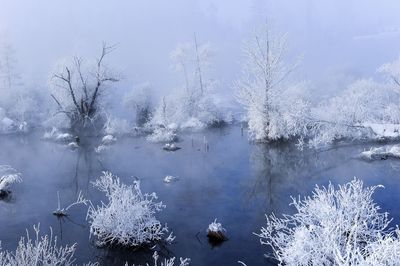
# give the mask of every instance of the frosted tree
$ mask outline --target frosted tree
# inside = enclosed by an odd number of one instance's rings
[[[396,60],[395,60],[392,62],[384,64],[378,69],[378,73],[379,72],[385,75],[389,80],[393,82],[393,84],[398,88],[396,89],[400,90],[400,57]]]
[[[193,43],[181,43],[171,52],[170,56],[173,63],[173,68],[181,75],[183,83],[175,93],[163,98],[156,110],[152,120],[152,124],[161,124],[165,126],[165,123],[174,123],[178,126],[184,128],[192,127],[199,128],[212,125],[222,121],[221,115],[214,101],[214,90],[216,83],[211,77],[211,48],[209,44],[199,44],[195,35]]]
[[[152,88],[149,83],[143,83],[145,84],[140,84],[136,86],[132,91],[125,95],[124,102],[125,106],[131,109],[135,112],[135,118],[137,126],[142,126],[148,122],[151,118],[153,110],[152,95],[151,97]]]
[[[271,32],[267,25],[255,31],[254,35],[244,44],[243,51],[245,59],[242,76],[239,80],[235,82],[236,96],[238,102],[242,104],[246,110],[250,135],[251,139],[258,141],[264,141],[282,139],[287,139],[304,134],[307,122],[308,102],[304,99],[305,83],[301,83],[290,85],[288,83],[288,78],[298,64],[296,63],[288,64],[284,63],[287,50],[287,38],[286,34],[276,34]]]
[[[10,91],[17,86],[21,84],[21,77],[17,70],[17,61],[15,55],[15,51],[11,44],[7,43],[3,43],[0,49],[0,82],[1,80],[0,88]]]
[[[90,125],[95,125],[95,123],[100,116],[102,107],[102,99],[112,83],[118,82],[119,78],[109,69],[105,63],[106,58],[115,48],[115,46],[107,46],[104,42],[101,53],[94,65],[87,64],[83,58],[79,57],[74,57],[72,62],[65,62],[59,65],[52,77],[51,81],[52,85],[52,92],[51,96],[57,105],[59,113],[65,114],[69,119],[71,123],[71,128],[77,130],[88,127]]]

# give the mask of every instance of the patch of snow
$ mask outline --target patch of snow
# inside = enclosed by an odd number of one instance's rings
[[[105,145],[109,145],[115,143],[117,139],[112,135],[107,135],[103,137],[102,140],[102,144]]]
[[[177,146],[173,143],[166,143],[163,148],[163,150],[170,151],[175,151],[181,149],[181,148]]]
[[[105,145],[99,145],[99,146],[95,148],[95,152],[98,153],[100,153],[109,149],[109,146]]]
[[[174,181],[177,181],[178,179],[179,178],[169,175],[168,175],[164,178],[164,182],[166,183],[170,183]]]
[[[198,131],[203,130],[207,125],[202,122],[197,118],[193,117],[190,117],[186,122],[182,123],[181,128],[181,129],[185,130],[189,130]]]
[[[386,146],[382,147],[372,148],[369,150],[361,152],[360,157],[361,158],[367,160],[384,160],[390,158],[400,158],[400,145],[394,145],[392,146]]]
[[[378,139],[392,139],[399,138],[400,136],[400,124],[392,124],[386,123],[381,124],[375,123],[364,123],[363,126],[366,127],[371,128],[371,129],[374,133]]]

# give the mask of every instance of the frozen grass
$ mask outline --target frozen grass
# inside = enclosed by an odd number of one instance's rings
[[[272,214],[267,219],[267,226],[262,228],[258,235],[262,244],[269,246],[273,253],[268,256],[276,259],[280,265],[398,265],[400,260],[399,229],[394,230],[388,227],[391,221],[386,213],[380,212],[380,207],[373,202],[372,196],[376,189],[383,186],[364,187],[361,180],[356,179],[336,189],[331,183],[327,188],[316,187],[311,197],[293,199],[292,204],[297,212],[293,215],[284,215],[281,219]]]
[[[57,242],[57,237],[53,236],[52,230],[50,230],[50,235],[40,235],[39,225],[33,227],[35,234],[35,239],[31,238],[28,231],[26,237],[21,237],[21,238],[15,251],[7,251],[1,250],[1,244],[0,247],[0,266],[52,266],[63,266],[74,265],[74,253],[76,249],[76,244],[63,246],[59,246]],[[96,264],[88,263],[87,265],[98,265]]]
[[[149,194],[143,194],[140,189],[140,185],[139,181],[134,181],[132,185],[126,185],[121,183],[118,177],[109,172],[103,172],[103,175],[93,183],[96,188],[105,193],[108,202],[103,203],[99,206],[90,205],[87,216],[90,224],[90,232],[92,236],[96,237],[100,245],[110,245],[114,244],[135,247],[153,243],[162,240],[168,231],[167,227],[162,225],[154,216],[157,212],[161,211],[166,207],[160,202],[154,202],[158,199],[155,193]],[[166,240],[173,240],[171,234]]]
[[[155,263],[151,265],[158,266],[174,266],[175,264],[175,257],[174,257],[170,259],[164,259],[164,261],[160,261],[160,264],[159,261],[159,257],[157,252],[155,251],[153,255],[154,262]],[[190,259],[188,258],[182,259],[184,258],[180,258],[180,261],[179,266],[186,266],[190,264]],[[146,262],[146,266],[150,266],[150,264]],[[128,263],[126,263],[125,266],[128,266]],[[133,266],[135,266],[134,264]]]

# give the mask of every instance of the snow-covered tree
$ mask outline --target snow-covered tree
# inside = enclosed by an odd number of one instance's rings
[[[152,86],[148,83],[143,83],[145,84],[140,84],[136,86],[130,93],[126,94],[124,98],[124,105],[135,112],[135,118],[137,126],[142,126],[146,124],[151,118],[153,110],[152,94]]]
[[[125,246],[139,246],[149,244],[156,241],[162,240],[164,236],[168,231],[167,227],[162,225],[154,216],[157,212],[159,212],[166,207],[160,202],[154,202],[158,199],[155,193],[149,194],[143,194],[140,189],[140,185],[139,181],[134,181],[133,185],[126,185],[120,182],[119,178],[108,172],[104,172],[102,176],[93,183],[96,188],[105,193],[108,202],[103,203],[99,206],[90,205],[87,216],[90,224],[90,232],[101,244],[106,245],[119,244]],[[166,239],[172,239],[171,235]]]
[[[243,52],[245,59],[242,76],[235,84],[236,93],[236,97],[239,103],[243,105],[247,113],[250,138],[257,141],[265,141],[283,139],[289,139],[296,136],[300,136],[305,133],[309,108],[304,96],[305,88],[306,83],[289,84],[288,79],[289,75],[295,68],[298,63],[286,64],[285,59],[287,48],[287,38],[286,34],[279,34],[271,32],[267,25],[255,31],[254,36],[244,43]]]
[[[172,123],[176,124],[180,128],[194,128],[196,129],[214,125],[222,122],[222,116],[220,110],[216,107],[214,91],[217,83],[212,79],[211,62],[211,58],[212,52],[209,44],[199,44],[195,35],[194,43],[184,43],[180,44],[171,52],[170,56],[173,63],[173,68],[179,73],[182,78],[182,85],[172,94],[162,98],[161,102],[156,109],[151,122],[152,125],[161,125],[166,126]]]
[[[105,61],[106,57],[115,49],[115,46],[109,46],[103,44],[102,50],[94,65],[89,64],[82,58],[78,57],[74,57],[72,61],[63,62],[58,65],[51,79],[52,91],[51,96],[57,105],[58,113],[62,113],[68,117],[71,123],[71,129],[77,129],[86,128],[90,125],[93,125],[100,116],[102,107],[102,98],[112,83],[118,82],[119,78],[106,66]]]
[[[376,189],[382,186],[364,187],[362,181],[357,178],[350,182],[336,188],[331,184],[327,187],[316,187],[312,195],[303,199],[293,198],[292,205],[296,208],[296,213],[292,215],[284,215],[281,219],[273,214],[267,217],[267,226],[263,227],[258,235],[262,244],[269,246],[273,250],[270,256],[278,261],[280,265],[397,265],[400,260],[400,252],[399,229],[394,230],[388,227],[391,221],[386,213],[380,212],[380,207],[374,203],[372,196]]]

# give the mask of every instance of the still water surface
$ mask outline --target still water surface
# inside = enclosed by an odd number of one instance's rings
[[[51,226],[62,244],[78,243],[76,254],[77,263],[98,261],[103,265],[124,265],[126,261],[140,265],[152,260],[153,251],[95,247],[89,237],[89,228],[86,219],[87,206],[73,207],[69,212],[70,216],[61,221],[51,214],[57,207],[57,190],[61,196],[61,203],[65,206],[74,201],[79,191],[96,204],[105,198],[90,184],[104,171],[110,171],[117,175],[126,183],[131,183],[135,175],[140,179],[143,192],[155,192],[167,208],[157,216],[160,221],[167,224],[177,237],[173,244],[158,251],[161,256],[190,257],[192,265],[237,265],[238,259],[249,265],[275,265],[274,261],[268,260],[262,255],[269,251],[265,246],[261,246],[255,234],[265,223],[265,213],[292,213],[290,195],[309,196],[315,184],[326,185],[330,182],[340,185],[358,176],[368,185],[382,184],[387,188],[376,191],[375,199],[384,211],[388,211],[394,219],[393,225],[400,224],[400,162],[393,160],[367,162],[357,159],[358,153],[372,145],[348,145],[317,152],[313,150],[299,151],[293,144],[265,145],[248,143],[246,133],[242,136],[238,126],[201,133],[184,135],[178,145],[183,148],[175,152],[163,152],[161,144],[150,143],[141,138],[121,138],[108,150],[99,155],[94,152],[94,146],[89,146],[73,151],[59,144],[42,141],[38,132],[27,136],[0,136],[0,164],[9,164],[23,174],[23,183],[14,186],[12,201],[0,201],[0,238],[3,249],[15,249],[20,236],[26,234],[25,229],[39,223],[43,232],[48,233]],[[222,222],[228,233],[229,240],[218,246],[212,246],[207,242],[206,227],[216,218]],[[167,184],[162,182],[166,175],[176,176],[180,180]],[[205,151],[203,143],[204,135],[209,143],[209,152]]]

